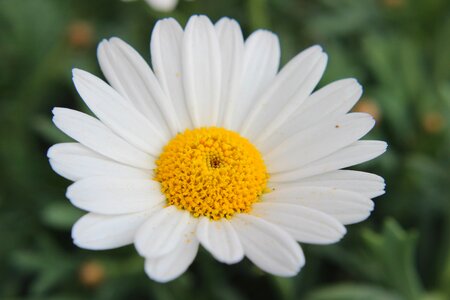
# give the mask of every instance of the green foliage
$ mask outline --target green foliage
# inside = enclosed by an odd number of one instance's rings
[[[392,293],[387,291],[382,288],[360,284],[339,284],[339,285],[327,287],[314,292],[313,292],[311,296],[307,297],[307,300],[358,300],[362,299],[371,300],[377,300],[381,299],[388,300],[398,300],[402,299],[402,298]]]
[[[408,234],[403,231],[395,221],[388,219],[385,223],[382,234],[377,234],[369,230],[363,232],[363,238],[367,244],[370,251],[368,256],[372,257],[378,263],[374,266],[378,268],[378,274],[383,276],[378,279],[385,285],[392,288],[402,294],[407,299],[419,299],[422,294],[422,288],[414,266],[414,250],[416,242],[416,234]]]
[[[130,43],[147,58],[150,32],[157,19],[168,15],[155,12],[142,1],[127,3],[117,0],[0,0],[0,299],[236,299],[379,300],[450,300],[450,137],[448,126],[450,111],[450,2],[446,0],[423,1],[419,0],[278,0],[180,1],[177,10],[170,14],[183,24],[192,13],[205,13],[215,20],[224,15],[236,18],[242,26],[246,36],[255,28],[265,27],[279,35],[282,46],[282,61],[286,62],[294,55],[309,45],[320,43],[329,54],[328,68],[320,85],[345,77],[356,77],[366,89],[362,101],[371,105],[359,108],[377,113],[378,124],[368,138],[387,140],[389,151],[380,158],[357,168],[379,174],[387,180],[386,194],[377,199],[374,214],[363,223],[349,227],[347,236],[338,244],[327,246],[305,246],[306,266],[295,278],[278,278],[263,273],[247,261],[230,266],[217,263],[206,251],[202,251],[188,272],[169,284],[159,284],[149,280],[143,272],[143,262],[132,246],[110,251],[86,251],[73,246],[70,235],[71,224],[83,213],[70,205],[63,195],[69,182],[51,172],[45,153],[51,144],[69,140],[51,124],[51,107],[62,106],[85,110],[71,82],[71,68],[75,66],[100,75],[95,55],[96,45],[101,39],[117,35]]]

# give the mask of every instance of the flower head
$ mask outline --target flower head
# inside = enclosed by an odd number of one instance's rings
[[[74,83],[80,95],[96,117],[65,108],[55,108],[53,120],[57,127],[78,142],[53,145],[48,152],[52,167],[59,174],[75,182],[67,189],[67,196],[74,205],[89,212],[74,225],[72,235],[76,246],[89,249],[110,249],[134,243],[137,250],[146,260],[145,269],[150,278],[161,282],[172,280],[184,272],[194,260],[200,244],[219,261],[230,264],[238,262],[245,256],[264,271],[281,276],[292,276],[298,273],[304,264],[303,251],[298,243],[327,244],[339,241],[346,232],[345,226],[366,219],[374,207],[371,198],[384,194],[384,180],[377,175],[342,169],[374,158],[385,152],[386,144],[380,141],[359,141],[374,125],[373,117],[364,113],[348,113],[363,93],[361,87],[354,79],[339,80],[313,92],[325,69],[327,57],[319,46],[314,46],[300,53],[278,72],[280,52],[277,36],[265,30],[255,31],[245,42],[237,21],[225,18],[213,25],[206,16],[192,16],[184,30],[174,19],[163,19],[156,24],[151,37],[151,69],[136,51],[120,39],[105,40],[98,46],[98,58],[103,72],[110,85],[93,75],[77,69],[73,71]]]
[[[169,12],[174,10],[178,2],[178,0],[145,0],[149,6],[156,10],[163,12]],[[124,1],[135,1],[133,0],[121,0]]]

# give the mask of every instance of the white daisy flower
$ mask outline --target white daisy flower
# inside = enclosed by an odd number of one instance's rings
[[[292,276],[298,273],[306,261],[299,243],[328,244],[339,241],[346,232],[344,225],[360,222],[368,217],[374,205],[371,199],[384,193],[384,180],[375,174],[341,169],[373,159],[386,151],[386,142],[359,140],[374,127],[374,119],[366,113],[348,113],[361,96],[362,89],[355,79],[339,80],[313,92],[325,69],[327,57],[319,46],[314,46],[300,53],[279,71],[280,49],[277,36],[269,31],[257,30],[245,42],[237,21],[225,18],[213,25],[206,16],[192,16],[184,29],[173,19],[164,19],[157,23],[150,38],[152,70],[134,49],[118,38],[102,41],[98,48],[98,58],[103,72],[110,85],[94,75],[77,69],[73,71],[74,83],[80,95],[97,118],[67,108],[55,108],[53,120],[57,127],[78,142],[53,145],[48,152],[51,166],[60,175],[75,182],[67,189],[67,196],[75,206],[89,212],[74,225],[72,232],[75,245],[87,249],[100,250],[116,248],[134,243],[138,253],[146,258],[145,269],[150,278],[162,282],[171,280],[184,273],[194,259],[201,244],[219,261],[228,264],[238,263],[245,256],[262,270],[280,276]]]
[[[163,12],[168,12],[173,11],[178,3],[178,0],[145,0],[148,5],[154,9]],[[121,0],[127,2],[134,1],[136,0]]]

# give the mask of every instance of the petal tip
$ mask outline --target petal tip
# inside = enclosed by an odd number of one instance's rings
[[[318,44],[317,44],[315,45],[314,45],[309,48],[311,51],[318,52],[323,52],[325,53],[322,46]]]
[[[58,115],[62,113],[68,109],[61,107],[55,107],[52,109],[52,113],[54,117],[53,120]]]
[[[56,145],[53,145],[48,149],[46,154],[49,159],[54,157],[56,150],[58,144],[54,144]]]

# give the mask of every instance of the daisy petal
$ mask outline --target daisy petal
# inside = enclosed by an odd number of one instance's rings
[[[331,188],[321,187],[310,187],[294,186],[288,188],[284,187],[264,195],[263,201],[282,203],[289,203],[296,204],[318,210],[332,216],[345,225],[359,222],[367,218],[373,209],[374,205],[370,198],[364,196],[358,193]]]
[[[345,228],[341,223],[331,216],[317,210],[292,204],[271,202],[262,202],[253,204],[252,214],[270,222],[275,224],[286,231],[294,237],[294,239],[300,242],[315,244],[327,244],[334,243],[340,240],[346,232]]]
[[[72,229],[72,238],[77,246],[85,249],[96,250],[103,250],[117,248],[133,243],[133,238],[140,225],[146,220],[151,213],[151,211],[113,216],[106,216],[93,213],[89,213],[80,218],[74,225]]]
[[[358,141],[328,156],[303,166],[298,169],[286,172],[282,172],[275,174],[271,174],[270,178],[271,182],[286,182],[293,181],[323,173],[333,171],[339,169],[348,167],[368,161],[382,154],[386,151],[387,143],[380,141]]]
[[[135,246],[140,255],[149,258],[156,258],[164,255],[174,250],[182,241],[184,237],[188,236],[190,232],[195,232],[195,227],[198,221],[196,218],[191,217],[189,212],[183,210],[179,210],[174,206],[168,206],[154,214],[140,227],[135,237]]]
[[[327,85],[315,92],[305,101],[303,105],[299,107],[294,115],[298,117],[301,115],[305,119],[302,123],[305,128],[313,124],[326,118],[333,118],[347,113],[356,103],[361,97],[363,90],[361,85],[354,79],[350,78],[336,81]]]
[[[268,169],[270,173],[284,172],[298,168],[327,156],[356,141],[362,137],[371,130],[375,123],[373,119],[370,115],[362,113],[352,113],[335,120],[328,121],[298,133],[285,141],[271,151],[264,157],[267,163]],[[291,159],[295,156],[295,160]]]
[[[179,244],[173,251],[158,258],[147,258],[145,261],[145,271],[150,278],[159,282],[164,283],[172,280],[178,277],[185,272],[192,263],[195,258],[198,251],[199,242],[192,233],[192,238]]]
[[[220,106],[220,112],[218,124],[225,127],[229,127],[230,116],[228,115],[235,113],[235,108],[238,95],[238,90],[240,83],[240,78],[242,74],[242,65],[244,53],[244,41],[241,30],[238,23],[234,20],[227,18],[222,18],[215,24],[215,28],[219,40],[222,62],[222,82]]]
[[[241,134],[252,140],[258,141],[265,138],[269,135],[289,118],[310,94],[322,76],[327,62],[327,56],[322,52],[322,48],[317,45],[305,50],[299,54],[286,65],[278,74],[268,88],[253,107],[241,130]]]
[[[145,79],[147,89],[152,98],[155,102],[159,108],[163,116],[166,123],[171,131],[172,135],[177,133],[182,129],[179,123],[173,106],[169,98],[164,92],[161,87],[155,75],[146,62],[133,47],[132,47],[120,39],[118,38],[111,38],[110,43],[120,50],[128,60],[138,62],[139,70],[141,77]]]
[[[229,109],[225,123],[230,130],[239,131],[245,119],[246,119],[254,104],[266,87],[275,77],[279,67],[280,55],[280,47],[278,37],[274,34],[265,30],[258,30],[251,34],[248,38],[245,43],[243,67],[240,87],[239,90],[239,98],[234,106]]]
[[[53,170],[60,175],[65,178],[72,181],[76,181],[84,178],[98,176],[107,176],[129,178],[151,178],[152,174],[152,171],[127,166],[111,160],[89,149],[78,143],[61,143],[52,146],[47,153],[48,158]]]
[[[74,110],[62,108],[54,108],[52,112],[54,113],[53,122],[58,128],[66,134],[92,150],[109,158],[125,164],[139,168],[150,169],[154,168],[154,158],[150,155],[143,152],[137,149],[119,137],[102,123],[98,120],[86,114]]]
[[[258,145],[260,151],[265,152],[274,148],[282,142],[296,133],[314,125],[323,120],[336,118],[346,113],[350,110],[360,97],[362,93],[362,88],[355,79],[345,79],[337,81],[326,86],[314,93],[309,97],[300,105],[292,116],[270,135],[266,134],[266,138],[260,138]]]
[[[150,90],[153,75],[148,65],[142,57],[131,47],[124,42],[117,38],[112,38],[110,41],[104,40],[100,43],[97,50],[97,54],[100,66],[106,78],[113,88],[123,96],[123,101],[127,103],[145,116],[152,125],[160,131],[167,137],[170,135],[167,125],[160,108],[154,98],[155,93]]]
[[[107,126],[128,142],[141,150],[153,155],[158,155],[164,145],[166,139],[160,135],[159,130],[156,128],[136,110],[129,106],[124,105],[122,97],[107,84],[93,75],[81,70],[73,69],[73,80],[78,92],[92,112]]]
[[[224,219],[213,221],[205,217],[201,217],[197,229],[197,236],[203,246],[207,250],[219,261],[224,263],[231,264],[238,262],[244,257],[244,252],[236,232],[228,220]]]
[[[219,113],[221,89],[221,62],[219,42],[213,25],[207,17],[203,16],[194,16],[189,19],[183,36],[182,47],[182,64],[184,89],[191,118],[195,127],[208,126],[212,126],[217,125]]]
[[[269,273],[280,276],[292,276],[296,275],[304,264],[304,256],[300,247],[290,235],[276,226],[252,215],[244,214],[238,214],[233,217],[232,224],[238,234],[244,249],[245,255],[256,265],[263,270]]]
[[[90,177],[92,178],[83,179],[72,184],[67,190],[66,197],[71,201],[73,205],[82,209],[101,214],[121,214],[141,211],[150,209],[164,201],[165,197],[161,194],[159,184],[151,179],[131,179],[103,177]]]
[[[150,6],[156,10],[163,12],[169,12],[175,9],[176,6],[178,2],[178,0],[146,0],[146,1]]]
[[[314,187],[327,187],[356,192],[368,197],[373,198],[384,194],[385,183],[383,178],[377,175],[369,173],[349,170],[339,170],[302,179],[296,181],[281,183],[271,183],[271,187],[278,189],[285,187],[299,186]]]
[[[181,127],[182,129],[189,128],[193,128],[186,103],[184,92],[182,77],[181,48],[183,30],[176,20],[172,18],[169,18],[158,21],[153,30],[151,40],[151,56],[153,69],[159,81],[161,86],[165,93],[171,100]]]

